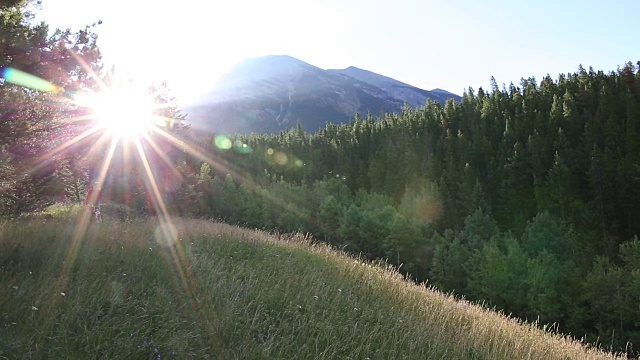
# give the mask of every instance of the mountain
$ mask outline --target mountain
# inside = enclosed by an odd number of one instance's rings
[[[224,133],[246,133],[255,132],[272,133],[293,128],[299,121],[306,131],[315,131],[325,127],[327,122],[340,123],[350,121],[357,113],[364,114],[371,113],[376,116],[401,110],[405,102],[414,107],[424,105],[427,98],[442,102],[449,98],[460,99],[460,97],[442,90],[430,92],[372,72],[352,67],[341,70],[325,70],[289,56],[264,56],[246,60],[237,65],[216,83],[214,90],[196,104],[184,109],[193,128],[200,131]]]
[[[460,96],[454,94],[441,89],[436,89],[428,91],[373,72],[352,66],[345,69],[331,70],[327,70],[330,72],[350,77],[381,89],[389,96],[404,103],[408,103],[411,107],[419,107],[424,105],[428,98],[443,103],[449,98],[453,98],[457,101],[460,101]]]

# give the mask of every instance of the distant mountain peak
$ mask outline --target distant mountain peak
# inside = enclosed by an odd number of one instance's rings
[[[288,55],[269,55],[260,57],[245,59],[233,67],[228,73],[224,75],[217,81],[213,93],[219,93],[223,92],[228,94],[232,89],[247,88],[258,82],[273,81],[290,81],[295,78],[306,72],[317,73],[323,72],[324,70]]]
[[[435,88],[429,91],[433,92],[437,92],[442,93],[452,94],[452,93],[443,89],[439,88]]]
[[[355,71],[365,73],[380,75],[365,69],[359,68],[355,66],[350,66],[341,70],[346,71]],[[335,70],[339,70],[341,69],[337,69]],[[381,74],[380,76],[382,76]]]
[[[301,60],[288,55],[267,55],[265,56],[258,57],[252,58],[248,58],[243,61],[239,64],[244,66],[249,65],[253,66],[256,65],[262,65],[262,64],[279,66],[292,65],[321,69],[315,66]]]
[[[457,95],[440,91],[431,92],[370,71],[352,66],[345,69],[325,70],[288,55],[268,55],[262,57],[246,59],[235,66],[217,82],[214,91],[195,107],[185,109],[194,128],[209,131],[232,133],[265,132],[276,132],[295,127],[298,121],[306,131],[315,131],[325,127],[327,122],[339,123],[349,121],[358,113],[379,116],[389,112],[400,112],[406,102],[413,107],[423,106],[428,98],[442,103],[448,98],[460,99]]]

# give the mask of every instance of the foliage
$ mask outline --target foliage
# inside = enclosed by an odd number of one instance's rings
[[[50,34],[46,24],[32,24],[33,15],[25,10],[26,3],[10,1],[0,4],[0,71],[5,74],[9,68],[20,70],[47,80],[57,91],[47,92],[30,89],[11,84],[3,78],[0,82],[0,169],[0,215],[17,216],[25,212],[41,210],[45,206],[56,200],[51,188],[57,180],[55,160],[66,162],[65,158],[49,159],[44,155],[77,132],[81,126],[70,124],[67,120],[78,112],[71,106],[62,106],[61,95],[69,94],[87,85],[91,71],[100,69],[100,53],[96,45],[96,37],[89,26],[77,32],[57,30]],[[67,179],[61,185],[69,195],[80,196],[83,191],[80,184]],[[61,169],[62,172],[77,170]]]

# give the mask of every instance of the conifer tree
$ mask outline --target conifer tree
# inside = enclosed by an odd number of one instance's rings
[[[74,127],[68,123],[69,117],[76,115],[75,110],[68,106],[66,101],[60,101],[60,95],[88,86],[89,70],[81,62],[96,70],[100,68],[100,53],[96,45],[96,37],[91,32],[91,25],[77,32],[56,30],[51,35],[46,24],[32,25],[33,14],[25,10],[27,3],[23,1],[3,1],[0,5],[0,73],[3,77],[0,81],[0,134],[0,155],[5,165],[0,170],[4,172],[0,177],[6,180],[0,186],[0,201],[3,212],[15,215],[40,209],[53,200],[55,195],[45,193],[52,188],[49,184],[54,180],[55,166],[53,159],[46,158],[44,154],[73,135]],[[18,76],[35,76],[43,80],[38,85],[21,82],[25,87],[13,83]]]

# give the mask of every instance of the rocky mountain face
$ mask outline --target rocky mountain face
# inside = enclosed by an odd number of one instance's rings
[[[405,102],[414,107],[425,105],[427,97],[443,103],[447,98],[461,99],[457,95],[441,90],[427,91],[369,71],[351,67],[340,70],[324,70],[289,56],[267,56],[248,60],[239,64],[219,80],[214,90],[196,104],[184,109],[193,128],[198,131],[221,133],[246,133],[255,132],[272,133],[293,128],[299,121],[306,131],[316,131],[325,127],[327,122],[338,123],[350,121],[358,113],[365,115],[369,112],[376,116],[386,113],[400,111]]]

